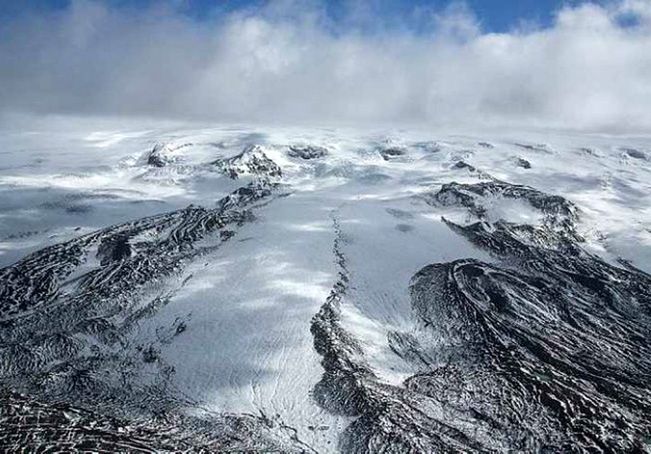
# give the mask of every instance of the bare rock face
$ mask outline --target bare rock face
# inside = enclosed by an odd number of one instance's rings
[[[648,160],[647,153],[641,150],[639,150],[635,148],[626,147],[622,149],[622,151],[626,156],[637,160]]]
[[[640,271],[617,268],[582,250],[579,239],[570,234],[578,215],[574,206],[565,198],[502,182],[470,185],[447,184],[433,196],[438,203],[461,205],[481,216],[481,198],[492,192],[526,200],[548,216],[545,224],[537,227],[499,222],[479,222],[465,226],[447,222],[453,230],[498,259],[494,264],[471,259],[428,265],[413,276],[410,289],[416,326],[409,332],[391,332],[388,341],[394,353],[428,371],[409,377],[400,388],[382,383],[367,364],[364,351],[355,336],[341,328],[340,307],[346,301],[350,270],[336,239],[334,252],[340,269],[339,280],[312,325],[316,349],[323,357],[324,375],[315,395],[329,409],[358,417],[343,433],[340,449],[345,452],[544,452],[548,450],[574,452],[641,452],[651,419],[649,342],[651,315],[651,277]]]
[[[500,440],[504,449],[535,451],[550,446],[563,450],[589,451],[593,450],[634,451],[644,436],[649,421],[648,388],[645,383],[651,366],[646,356],[637,353],[648,349],[636,333],[646,330],[650,313],[649,277],[636,273],[628,274],[591,258],[576,259],[572,270],[563,268],[569,262],[560,258],[558,254],[536,249],[525,266],[517,270],[470,260],[427,266],[415,276],[412,285],[414,308],[423,324],[432,329],[448,333],[444,351],[427,351],[429,355],[447,355],[447,366],[409,379],[407,385],[409,389],[466,412],[474,421],[474,427],[491,426],[493,440]],[[631,299],[644,302],[633,314],[627,303]],[[594,349],[596,355],[584,356],[585,349]],[[621,317],[622,309],[631,316]]]
[[[379,151],[380,154],[385,161],[387,161],[398,158],[407,154],[406,150],[404,148],[396,147],[387,147],[385,148],[381,148]]]
[[[163,167],[167,164],[168,160],[165,153],[165,146],[161,144],[157,144],[153,149],[147,156],[147,164],[154,167]]]
[[[232,179],[237,179],[245,175],[251,175],[259,177],[274,178],[282,177],[282,170],[278,165],[265,154],[261,146],[257,145],[250,145],[243,150],[240,154],[228,159],[215,161],[213,164]]]
[[[176,152],[184,148],[191,146],[192,144],[188,143],[179,145],[166,144],[162,143],[157,143],[152,150],[146,153],[143,157],[144,162],[150,167],[161,168],[165,167],[174,162],[176,157]]]
[[[233,415],[219,416],[209,421],[183,416],[162,416],[153,418],[146,422],[136,422],[106,416],[64,403],[46,403],[22,394],[2,391],[0,395],[0,427],[11,427],[15,430],[3,430],[0,434],[0,448],[5,452],[46,452],[51,450],[70,452],[119,452],[142,453],[163,452],[167,453],[186,452],[278,452],[299,453],[306,452],[307,447],[293,439],[292,432],[278,436],[285,429],[271,426],[268,420],[248,415],[237,416]]]
[[[575,235],[575,224],[578,219],[579,212],[575,205],[562,197],[544,193],[530,187],[493,180],[488,182],[482,182],[474,184],[448,183],[443,185],[440,191],[429,198],[430,201],[446,206],[460,206],[468,208],[470,212],[479,218],[483,218],[486,212],[486,208],[482,201],[489,197],[495,197],[525,201],[533,207],[541,212],[545,224],[553,230],[561,230],[568,234]]]
[[[526,169],[531,169],[531,163],[527,160],[523,158],[517,158],[516,163],[517,166]]]
[[[310,160],[317,159],[325,157],[328,153],[327,149],[323,147],[311,145],[291,145],[289,147],[288,154],[290,157],[303,159],[304,160]]]
[[[0,445],[4,450],[25,449],[37,451],[50,448],[74,451],[114,450],[136,452],[156,452],[246,450],[303,452],[306,448],[282,428],[275,428],[262,417],[216,415],[209,419],[189,419],[176,411],[181,401],[167,390],[173,371],[158,354],[159,345],[171,342],[186,330],[184,322],[178,319],[165,331],[160,331],[156,342],[146,345],[128,345],[126,336],[166,304],[165,298],[151,296],[147,289],[174,278],[185,266],[231,238],[234,229],[254,219],[249,207],[273,195],[275,186],[262,181],[242,187],[217,202],[216,208],[210,209],[195,206],[106,228],[36,252],[13,265],[0,270],[0,312],[2,327],[0,335],[0,378],[4,385],[30,394],[1,393],[0,427],[15,427],[12,431],[1,430]],[[61,401],[83,402],[83,407],[53,403]],[[134,415],[148,419],[149,423],[133,422]]]

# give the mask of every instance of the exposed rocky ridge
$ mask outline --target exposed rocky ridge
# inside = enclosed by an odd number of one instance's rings
[[[390,147],[384,147],[379,149],[380,154],[385,161],[387,161],[401,157],[407,154],[407,150],[401,147],[392,146]]]
[[[436,196],[437,201],[459,204],[482,215],[475,196],[497,190],[509,197],[521,197],[546,214],[545,225],[538,227],[509,223],[501,220],[491,224],[480,222],[466,226],[447,223],[456,231],[500,260],[496,265],[468,259],[425,267],[414,277],[411,288],[414,308],[424,329],[445,334],[446,344],[421,352],[420,358],[436,357],[446,365],[406,380],[407,389],[436,398],[444,404],[464,409],[494,426],[494,438],[505,440],[509,449],[536,451],[548,449],[570,452],[642,452],[648,448],[651,403],[649,347],[651,336],[651,276],[636,270],[615,267],[582,250],[576,236],[565,234],[575,232],[576,209],[565,199],[523,187],[489,183],[470,186],[445,185]]]
[[[264,153],[263,148],[259,145],[249,145],[239,154],[230,158],[214,161],[213,164],[232,179],[237,179],[245,175],[252,175],[256,177],[269,178],[277,178],[282,176],[282,171],[280,167]]]
[[[83,446],[118,446],[124,442],[128,449],[177,450],[184,449],[217,451],[228,446],[222,439],[226,436],[238,437],[241,449],[273,449],[302,451],[306,448],[288,435],[286,444],[278,444],[267,427],[270,423],[255,417],[235,416],[214,423],[210,436],[218,441],[203,449],[201,437],[189,430],[186,437],[196,441],[168,440],[152,434],[155,429],[173,430],[174,424],[144,430],[147,440],[126,434],[121,437],[110,430],[105,434],[92,433],[72,425],[66,429],[63,413],[50,405],[48,401],[79,402],[104,414],[131,420],[158,415],[178,415],[175,409],[187,401],[170,387],[170,379],[175,371],[158,356],[159,345],[172,342],[186,330],[185,320],[178,319],[169,326],[159,328],[153,337],[140,337],[138,344],[128,340],[127,334],[138,329],[139,322],[157,312],[191,276],[181,279],[185,265],[210,252],[233,235],[233,230],[254,219],[251,208],[271,195],[277,185],[261,180],[240,188],[217,202],[213,210],[195,206],[110,227],[40,250],[11,266],[0,270],[0,295],[2,319],[0,334],[0,377],[4,385],[27,393],[43,401],[34,407],[30,398],[7,394],[3,401],[13,409],[0,425],[13,424],[15,418],[26,421],[60,420],[61,427],[51,430],[22,423],[14,437],[23,446],[34,432],[42,433],[43,446],[59,446],[58,442],[67,437]],[[87,416],[91,428],[104,416]],[[186,423],[178,421],[178,430]]]
[[[649,318],[651,281],[648,276],[636,275],[589,261],[583,263],[593,272],[600,268],[603,274],[581,278],[558,263],[550,269],[538,262],[521,271],[471,260],[427,266],[414,277],[412,288],[414,308],[423,326],[445,335],[446,345],[424,352],[446,364],[408,380],[406,388],[438,399],[443,406],[455,406],[475,415],[476,423],[490,420],[496,439],[502,438],[509,449],[533,451],[548,449],[575,452],[605,451],[622,452],[641,449],[648,434],[650,393],[648,379],[651,364],[648,360]],[[612,277],[612,273],[628,280],[619,285]],[[630,307],[630,301],[639,301],[640,308]]]
[[[328,150],[324,147],[317,146],[311,145],[291,145],[288,149],[288,154],[290,157],[303,159],[304,160],[309,160],[323,158],[328,154]]]
[[[529,151],[541,152],[549,154],[552,152],[550,148],[547,144],[533,144],[519,143],[515,143],[516,146]]]
[[[445,184],[434,194],[427,195],[426,199],[431,203],[436,203],[446,206],[458,206],[466,208],[479,219],[484,219],[486,215],[486,208],[483,202],[487,197],[496,198],[515,199],[526,202],[536,209],[540,211],[543,216],[544,225],[551,230],[559,231],[578,239],[575,227],[580,212],[574,204],[562,197],[547,194],[527,186],[511,184],[494,179],[490,181],[471,184],[466,184],[454,182]]]
[[[82,295],[91,291],[101,293],[106,286],[106,293],[115,294],[115,284],[122,285],[122,277],[130,277],[124,281],[130,286],[143,283],[165,272],[172,272],[183,257],[198,253],[193,248],[193,244],[208,234],[229,224],[240,224],[250,219],[250,212],[235,210],[271,194],[271,186],[267,184],[253,183],[247,187],[239,189],[218,202],[216,210],[192,206],[181,210],[114,226],[59,244],[38,251],[15,264],[0,271],[0,281],[4,284],[0,288],[1,313],[3,319],[19,315],[30,309],[54,302],[58,298],[65,295],[61,291],[65,285],[74,283],[65,281],[75,269],[87,261],[92,248],[96,247],[101,266],[75,278],[74,294]]]
[[[478,178],[483,179],[494,180],[494,178],[488,174],[478,169],[474,166],[465,162],[465,161],[461,160],[456,162],[453,167],[460,170],[466,170],[470,173],[476,175]]]
[[[146,153],[141,160],[145,162],[148,166],[161,168],[173,163],[176,157],[174,153],[193,144],[189,143],[178,145],[174,145],[161,143],[157,143],[152,150]]]
[[[369,404],[364,388],[359,384],[364,378],[373,379],[374,375],[362,359],[363,351],[353,338],[340,325],[340,307],[347,291],[349,278],[345,257],[339,248],[343,239],[337,218],[333,216],[333,223],[335,231],[335,240],[333,250],[336,262],[339,268],[338,279],[326,301],[319,312],[313,319],[311,327],[316,351],[323,356],[322,364],[325,370],[323,378],[316,386],[314,392],[315,399],[323,406],[331,411],[344,414],[357,415]]]
[[[401,387],[382,383],[367,363],[355,337],[340,326],[340,306],[346,303],[349,273],[340,244],[342,237],[337,223],[334,251],[340,270],[340,278],[312,325],[316,350],[323,356],[324,376],[316,389],[319,401],[329,409],[359,416],[342,434],[340,449],[345,452],[645,452],[649,447],[651,400],[649,348],[651,337],[651,276],[639,271],[614,267],[583,251],[575,231],[578,214],[572,202],[530,188],[501,182],[493,182],[470,185],[448,184],[433,196],[432,202],[465,207],[482,219],[481,197],[496,195],[526,200],[546,216],[542,226],[519,225],[501,220],[461,226],[448,221],[449,226],[478,246],[488,251],[500,261],[493,265],[472,259],[429,265],[414,275],[411,286],[412,308],[418,323],[412,332],[390,332],[387,341],[396,354],[424,371],[407,379]]]
[[[276,425],[267,419],[248,415],[216,415],[210,420],[179,416],[174,417],[162,415],[146,422],[127,421],[105,416],[64,403],[45,403],[21,394],[0,390],[0,427],[14,429],[0,431],[0,449],[4,452],[91,452],[170,453],[183,452],[194,453],[217,452],[309,452],[309,448],[298,441],[292,431]]]
[[[334,223],[336,236],[333,250],[339,269],[339,278],[318,314],[314,317],[311,328],[316,351],[323,356],[322,364],[325,370],[323,377],[314,390],[315,399],[328,410],[358,417],[342,434],[339,447],[342,452],[421,452],[462,451],[482,447],[462,431],[428,414],[431,403],[401,387],[391,386],[381,382],[365,361],[364,352],[353,335],[342,329],[340,317],[341,305],[345,303],[349,277],[345,256],[341,249],[341,242],[345,241],[335,216]]]
[[[641,150],[635,149],[636,148],[624,147],[626,148],[622,148],[622,152],[628,157],[639,160],[648,160],[647,153]]]
[[[522,168],[525,169],[531,169],[531,163],[527,160],[523,158],[516,158],[515,162],[517,166]]]

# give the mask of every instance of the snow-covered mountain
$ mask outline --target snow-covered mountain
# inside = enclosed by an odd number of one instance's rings
[[[651,452],[651,138],[540,132],[491,132],[464,135],[416,131],[375,132],[328,129],[151,126],[118,128],[113,124],[3,130],[0,143],[0,449],[112,450],[138,452],[247,450],[297,452]]]

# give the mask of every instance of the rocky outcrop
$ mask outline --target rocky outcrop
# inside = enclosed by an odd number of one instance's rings
[[[153,149],[145,154],[142,159],[147,166],[160,168],[165,167],[174,162],[176,158],[175,153],[179,150],[193,145],[189,143],[178,145],[174,145],[161,143],[157,143],[153,148]]]
[[[246,175],[263,178],[278,178],[282,176],[282,171],[280,167],[264,153],[263,148],[258,145],[249,145],[242,152],[230,158],[221,160],[214,161],[213,165],[217,167],[232,179],[237,179]]]
[[[493,180],[492,181],[469,184],[458,183],[454,182],[445,184],[434,194],[428,195],[427,200],[431,203],[440,204],[444,206],[454,206],[465,207],[474,215],[480,219],[484,219],[486,212],[485,202],[487,198],[499,198],[514,199],[526,202],[542,213],[545,226],[555,230],[559,230],[578,238],[575,227],[580,212],[573,203],[560,196],[547,194],[530,187]]]
[[[303,159],[304,160],[310,160],[322,158],[328,154],[328,150],[324,147],[317,146],[311,145],[291,145],[288,150],[288,154],[290,157]]]
[[[14,429],[0,431],[0,450],[4,452],[128,452],[133,453],[275,452],[303,453],[310,451],[308,447],[297,441],[294,434],[264,418],[247,415],[216,415],[214,419],[206,420],[184,416],[161,415],[146,422],[135,422],[106,416],[65,403],[48,403],[34,399],[22,394],[0,390],[0,427]]]
[[[384,148],[380,148],[379,151],[380,154],[385,161],[389,161],[406,155],[407,153],[406,149],[399,147],[386,147]]]
[[[339,279],[312,325],[316,348],[323,358],[324,375],[314,392],[324,408],[357,417],[340,438],[340,450],[350,452],[646,452],[651,421],[651,349],[651,276],[638,270],[615,267],[582,250],[580,240],[573,234],[578,217],[574,204],[559,196],[548,195],[532,188],[496,182],[467,185],[447,184],[433,196],[433,203],[464,207],[482,217],[482,197],[495,194],[525,200],[545,214],[545,222],[538,226],[485,220],[464,226],[445,221],[455,231],[496,258],[494,264],[471,259],[428,265],[413,276],[410,289],[415,326],[406,332],[389,332],[387,342],[395,354],[422,370],[397,386],[382,383],[365,359],[365,352],[353,334],[342,328],[340,316],[350,279],[346,258],[340,246],[343,237],[336,222],[334,252],[340,271]]]
[[[20,448],[45,449],[127,450],[136,452],[217,451],[224,449],[304,451],[292,432],[282,428],[273,429],[263,419],[245,416],[220,416],[215,420],[183,419],[178,410],[186,401],[169,386],[175,371],[159,356],[160,345],[172,342],[188,328],[182,318],[159,328],[153,338],[134,343],[129,335],[144,320],[161,309],[185,281],[178,281],[187,265],[230,239],[238,227],[254,219],[252,210],[256,204],[272,197],[277,185],[257,180],[217,201],[215,209],[194,206],[109,227],[35,252],[11,266],[0,270],[0,379],[3,386],[26,393],[24,397],[10,393],[1,394],[0,444],[10,451]],[[129,421],[154,418],[162,414],[181,419],[144,427]],[[84,403],[77,409],[63,403]]]

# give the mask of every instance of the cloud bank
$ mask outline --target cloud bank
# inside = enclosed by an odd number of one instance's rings
[[[344,123],[348,124],[384,122],[448,125],[461,124],[546,126],[582,129],[651,129],[651,2],[647,0],[626,0],[603,6],[588,3],[558,11],[555,22],[548,28],[525,27],[501,34],[483,33],[478,19],[460,2],[440,11],[419,11],[420,30],[378,19],[363,8],[350,9],[346,17],[333,23],[319,2],[274,1],[259,8],[232,12],[209,20],[195,21],[172,7],[135,10],[110,8],[99,1],[75,1],[64,11],[27,15],[0,25],[0,109],[4,112],[19,112],[130,115],[221,121]]]

